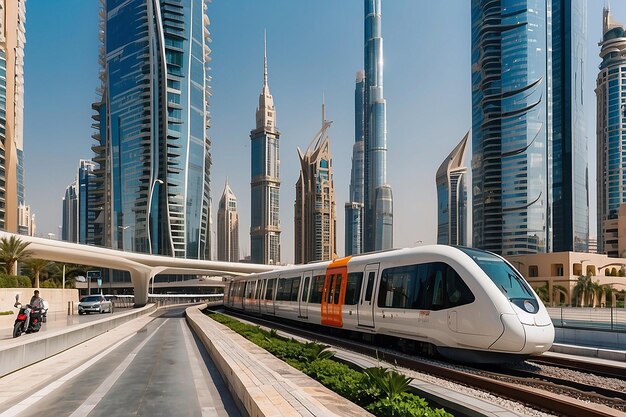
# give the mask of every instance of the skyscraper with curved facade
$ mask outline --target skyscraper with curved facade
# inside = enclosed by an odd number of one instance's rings
[[[472,145],[473,246],[505,255],[527,254],[557,250],[580,250],[586,248],[588,237],[588,192],[586,143],[582,93],[584,48],[586,32],[585,19],[586,2],[582,0],[498,0],[472,0]]]
[[[446,158],[439,167],[436,174],[436,181],[438,208],[438,220],[437,243],[452,245],[467,245],[466,233],[467,223],[467,196],[466,186],[467,168],[464,163],[469,135],[469,131],[461,141]]]
[[[623,150],[626,145],[626,105],[623,100],[626,95],[626,29],[624,25],[614,20],[608,8],[604,8],[603,17],[603,36],[600,54],[602,60],[596,83],[597,109],[597,207],[598,253],[607,253],[611,256],[622,256],[618,252],[618,216],[621,204],[626,203],[626,157]]]
[[[102,2],[100,29],[101,99],[95,105],[94,160],[99,166],[94,172],[98,177],[98,199],[91,208],[96,214],[96,227],[91,238],[92,243],[128,250],[194,259],[208,259],[210,255],[210,195],[209,178],[211,162],[208,131],[209,125],[209,20],[206,14],[207,0],[159,0],[107,0]]]
[[[383,69],[384,65],[383,50],[381,0],[364,0],[364,70],[365,78],[363,102],[364,132],[364,206],[362,228],[362,252],[368,252],[389,249],[393,247],[393,206],[392,189],[387,182],[386,167],[387,146],[386,129],[386,102],[383,92]]]
[[[295,236],[294,243],[295,263],[300,264],[315,261],[333,260],[336,256],[336,225],[335,198],[330,147],[330,139],[327,132],[332,122],[325,119],[325,106],[322,104],[322,125],[304,153],[298,147],[298,154],[301,166],[300,175],[296,185],[296,196],[294,206],[294,224]]]
[[[264,81],[256,113],[256,127],[250,132],[251,148],[251,225],[250,230],[251,252],[251,261],[255,263],[268,264],[279,264],[281,259],[280,236],[279,204],[280,176],[279,141],[280,133],[276,126],[276,113],[272,96],[269,90],[267,72],[267,55],[265,47],[264,60]]]

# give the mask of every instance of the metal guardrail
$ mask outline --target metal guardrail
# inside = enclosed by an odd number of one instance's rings
[[[154,303],[159,307],[163,306],[183,304],[204,303],[212,305],[222,305],[224,300],[224,294],[149,294],[148,299],[148,303]],[[113,302],[114,307],[133,307],[134,303],[134,295],[104,295]]]
[[[620,308],[561,307],[548,307],[547,309],[555,327],[561,327],[613,331],[622,332],[626,332],[626,308]]]

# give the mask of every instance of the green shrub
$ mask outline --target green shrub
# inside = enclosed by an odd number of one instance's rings
[[[32,286],[30,278],[26,276],[17,275],[0,274],[0,288],[31,288]]]
[[[42,282],[41,281],[40,286],[42,288],[59,288],[59,284],[51,280],[47,280]]]
[[[389,416],[398,417],[453,417],[443,409],[434,409],[430,408],[425,400],[413,394],[405,392],[393,398],[393,399],[386,397],[370,404],[364,408],[376,415],[385,417]]]
[[[424,399],[407,392],[411,379],[395,371],[379,367],[369,368],[364,372],[352,369],[348,365],[332,360],[333,354],[325,345],[313,342],[303,343],[279,336],[275,330],[266,331],[256,326],[247,325],[235,319],[219,314],[209,314],[215,321],[220,322],[285,362],[318,381],[331,390],[381,417],[452,417],[442,409],[432,409]]]
[[[30,277],[21,275],[18,275],[17,277],[16,275],[18,287],[21,288],[32,288],[32,283]]]
[[[0,311],[0,316],[7,315],[12,315],[15,313],[12,311]]]

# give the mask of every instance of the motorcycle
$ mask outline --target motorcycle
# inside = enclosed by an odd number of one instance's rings
[[[31,333],[38,332],[41,327],[42,318],[43,314],[42,313],[43,309],[39,308],[34,308],[28,304],[23,307],[19,301],[19,295],[16,295],[16,302],[14,306],[20,309],[14,324],[13,335],[14,338],[21,336],[22,333]],[[30,320],[27,330],[25,326],[26,319],[28,311],[30,314]]]

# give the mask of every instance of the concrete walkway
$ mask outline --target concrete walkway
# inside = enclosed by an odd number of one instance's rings
[[[184,319],[184,308],[179,307],[144,316],[59,355],[2,378],[0,385],[0,416],[41,416],[44,409],[46,415],[61,416],[175,416],[182,415],[209,417],[218,416],[239,417],[240,413],[222,379],[201,345],[197,344]]]

